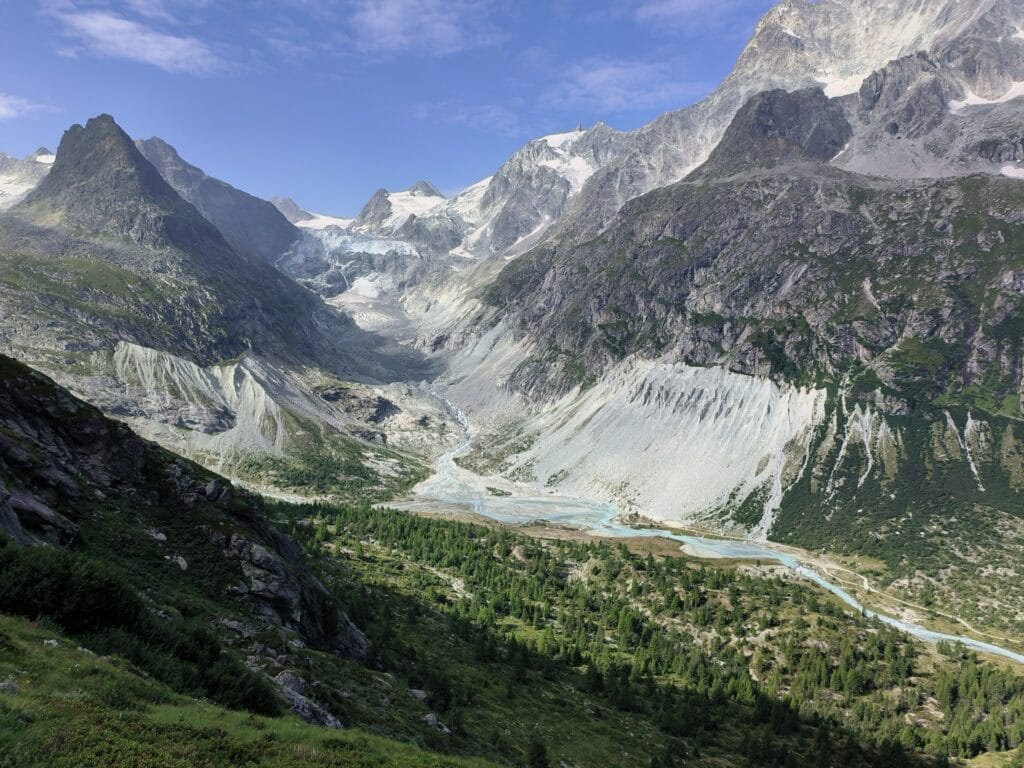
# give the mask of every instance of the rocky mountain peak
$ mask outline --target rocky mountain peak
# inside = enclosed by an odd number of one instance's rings
[[[739,110],[706,164],[699,170],[698,175],[728,174],[755,167],[770,167],[782,162],[803,160],[825,162],[835,157],[851,138],[853,131],[837,101],[828,99],[819,87],[792,92],[777,89],[754,95]]]
[[[226,251],[227,246],[219,232],[175,192],[110,115],[103,114],[86,122],[84,126],[75,124],[64,133],[50,171],[43,180],[16,208],[20,213],[40,223],[73,227],[91,234],[111,234],[124,237],[138,244],[153,247],[172,245],[188,249],[200,242],[213,242]]]
[[[420,180],[410,187],[407,191],[411,194],[422,196],[444,198],[443,194],[430,182],[425,180]]]

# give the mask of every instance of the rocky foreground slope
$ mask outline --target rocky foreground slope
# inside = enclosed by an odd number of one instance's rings
[[[284,628],[312,647],[358,657],[366,651],[366,638],[345,617],[303,563],[298,548],[263,519],[259,502],[213,474],[144,440],[54,384],[51,380],[7,357],[0,357],[0,531],[18,543],[70,546],[100,556],[109,549],[113,561],[131,565],[140,588],[165,600],[171,584],[197,585],[196,569],[212,580],[201,587],[208,599],[226,603],[223,617],[242,616],[248,623]]]

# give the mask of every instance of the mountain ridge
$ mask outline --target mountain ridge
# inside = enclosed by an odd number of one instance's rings
[[[186,162],[173,147],[157,137],[135,141],[139,150],[157,169],[172,188],[184,199],[195,206],[199,212],[217,228],[236,251],[272,263],[299,239],[300,233],[272,204],[241,191],[224,182],[210,177],[199,168]]]

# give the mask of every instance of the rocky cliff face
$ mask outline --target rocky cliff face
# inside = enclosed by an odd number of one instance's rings
[[[148,561],[132,564],[131,557],[161,559],[159,551],[150,552],[137,542],[166,543],[168,572],[188,580],[190,563],[176,549],[198,541],[213,547],[237,574],[232,597],[265,623],[294,631],[309,646],[360,658],[366,651],[366,638],[347,619],[302,562],[298,548],[263,519],[258,500],[232,488],[229,483],[137,437],[127,426],[113,422],[45,377],[10,359],[0,356],[0,530],[22,544],[46,543],[89,550],[93,530],[101,524],[118,526],[127,570],[152,568]],[[175,536],[170,539],[151,525],[169,528],[168,516],[173,516]]]
[[[291,198],[278,196],[271,199],[271,202],[278,211],[292,224],[296,224],[313,219],[313,215],[303,209]]]
[[[948,98],[1003,98],[1013,83],[1023,79],[1021,59],[1024,41],[1015,35],[1024,24],[1024,10],[1009,0],[930,1],[926,0],[845,0],[823,3],[792,0],[778,4],[764,16],[731,74],[711,96],[695,105],[664,115],[631,135],[623,152],[589,180],[557,234],[582,239],[600,231],[626,201],[646,192],[676,182],[706,160],[721,139],[737,110],[755,93],[774,89],[795,90],[819,85],[830,98],[856,93],[867,79],[893,61],[928,51],[942,71]],[[921,174],[921,161],[891,163],[875,162],[873,172],[899,177],[935,174],[933,167]],[[929,98],[924,82],[914,86],[923,90],[912,101]],[[853,145],[844,161],[855,162],[858,145]],[[933,159],[924,167],[944,165]]]
[[[222,181],[210,177],[200,169],[184,161],[174,148],[158,137],[136,142],[138,149],[177,193],[196,208],[204,217],[218,229],[236,252],[267,262],[273,263],[299,239],[300,233],[272,204],[241,191]]]

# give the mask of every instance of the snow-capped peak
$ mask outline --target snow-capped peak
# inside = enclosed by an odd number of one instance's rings
[[[553,149],[566,149],[577,140],[586,132],[580,127],[570,132],[549,135],[541,138],[540,140],[545,142]]]
[[[446,199],[433,185],[426,181],[419,181],[407,190],[399,192],[390,192],[384,189],[378,190],[362,210],[354,223],[354,229],[361,232],[383,236],[391,236],[413,216],[422,217],[434,211],[445,203]]]

